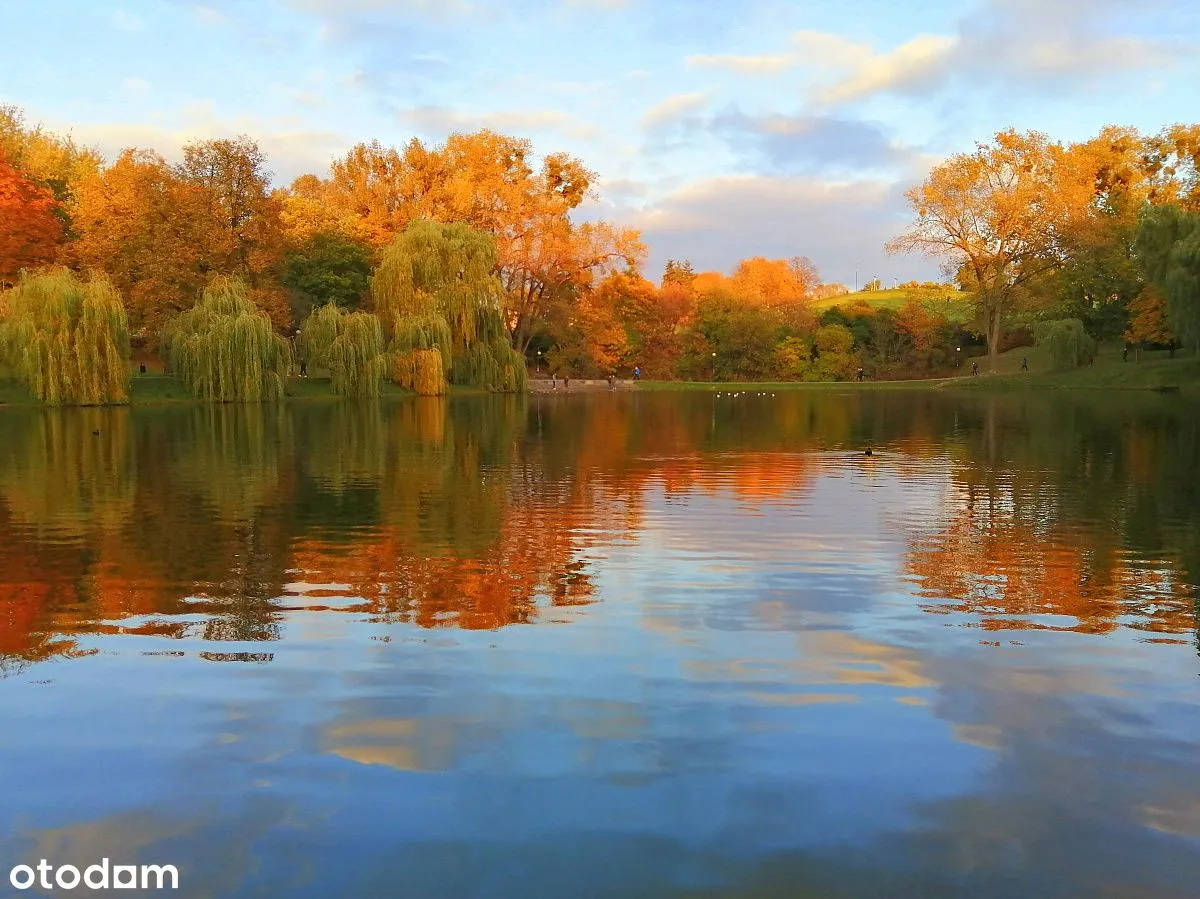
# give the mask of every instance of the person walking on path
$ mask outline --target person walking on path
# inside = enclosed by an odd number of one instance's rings
[[[864,370],[861,366],[857,370],[857,381],[862,382],[864,379]]]
[[[635,381],[640,381],[641,370],[639,365],[634,370],[634,377]]]
[[[1021,368],[1022,371],[1028,371],[1027,359],[1023,357]]]
[[[972,375],[977,376],[979,372],[977,363],[973,361],[972,366]]]

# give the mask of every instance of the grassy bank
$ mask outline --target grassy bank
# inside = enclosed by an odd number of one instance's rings
[[[642,390],[747,392],[790,390],[853,390],[860,391],[950,389],[1029,389],[1176,390],[1191,394],[1200,394],[1200,360],[1179,351],[1173,360],[1166,351],[1143,353],[1139,363],[1131,352],[1128,361],[1122,361],[1121,347],[1103,347],[1094,364],[1069,371],[1054,371],[1044,349],[1036,347],[1020,348],[998,356],[995,373],[989,371],[986,356],[963,362],[964,374],[949,377],[893,381],[868,380],[861,382],[707,382],[643,381],[636,386]],[[971,376],[969,368],[971,361],[979,362],[980,376]],[[1022,371],[1022,362],[1028,362],[1029,371]]]
[[[1200,360],[1181,351],[1172,360],[1166,350],[1143,354],[1139,363],[1131,353],[1128,361],[1122,361],[1120,347],[1104,347],[1093,365],[1065,372],[1053,370],[1044,349],[1029,346],[999,356],[995,373],[988,371],[987,357],[977,358],[982,373],[977,377],[969,374],[969,362],[963,362],[966,374],[941,378],[883,381],[877,380],[834,382],[721,382],[643,381],[634,383],[635,389],[654,391],[765,392],[795,390],[842,391],[873,391],[949,389],[1021,389],[1168,390],[1200,395]],[[131,382],[129,405],[138,406],[198,403],[177,381],[163,374],[135,375]],[[293,378],[287,386],[288,401],[338,400],[327,378]],[[0,381],[0,406],[35,406],[37,402],[20,386],[10,381]],[[411,396],[410,392],[385,381],[381,389],[384,397]],[[451,395],[476,394],[482,391],[451,387]],[[1022,361],[1028,362],[1029,371],[1021,371]]]

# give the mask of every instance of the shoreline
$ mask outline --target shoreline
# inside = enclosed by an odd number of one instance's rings
[[[674,381],[618,379],[570,379],[569,386],[560,379],[530,378],[526,395],[548,395],[623,392],[687,392],[736,393],[752,391],[817,391],[866,392],[946,390],[1014,392],[1089,391],[1149,392],[1190,397],[1200,395],[1200,364],[1193,359],[1136,363],[1111,363],[1065,371],[1006,372],[919,379],[815,382],[793,381]],[[127,402],[88,406],[44,407],[14,382],[0,382],[0,410],[22,408],[104,408],[195,405],[215,405],[190,396],[175,380],[163,375],[143,375],[132,378]],[[333,392],[327,379],[290,379],[282,403],[344,400]],[[412,392],[385,381],[378,399],[417,397]],[[476,389],[451,387],[445,396],[491,395]]]

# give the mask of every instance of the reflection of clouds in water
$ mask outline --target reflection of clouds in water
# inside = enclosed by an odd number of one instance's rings
[[[404,771],[421,771],[440,770],[452,766],[455,735],[452,723],[435,718],[420,719],[366,720],[330,727],[325,733],[326,751],[346,759],[366,765],[382,765]]]

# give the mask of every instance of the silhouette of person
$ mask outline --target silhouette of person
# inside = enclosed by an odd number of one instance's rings
[[[1027,359],[1023,357],[1021,368],[1022,371],[1028,371]]]
[[[972,364],[972,372],[973,376],[978,375],[978,364],[974,362]]]

